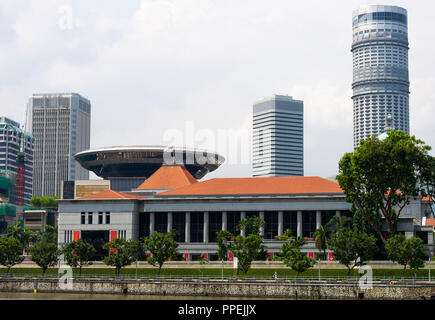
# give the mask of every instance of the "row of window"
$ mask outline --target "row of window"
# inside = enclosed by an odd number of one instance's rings
[[[98,212],[97,219],[97,224],[110,224],[110,212]],[[81,224],[93,224],[93,216],[94,216],[93,212],[81,212]]]

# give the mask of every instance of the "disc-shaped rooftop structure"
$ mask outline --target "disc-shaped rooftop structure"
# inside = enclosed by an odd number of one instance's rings
[[[206,174],[215,170],[225,161],[225,158],[219,154],[200,149],[158,146],[122,146],[118,147],[107,147],[82,151],[74,155],[74,158],[86,169],[105,179],[114,178],[143,177],[147,178],[150,176],[164,164],[181,164],[197,179],[203,178]]]

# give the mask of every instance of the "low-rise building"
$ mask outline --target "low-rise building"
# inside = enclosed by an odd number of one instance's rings
[[[320,177],[266,177],[244,178],[217,178],[199,182],[181,165],[169,166],[164,165],[136,189],[127,193],[110,190],[73,200],[59,200],[59,246],[80,239],[100,244],[118,237],[137,240],[150,235],[155,231],[162,232],[177,231],[176,240],[179,244],[178,251],[187,259],[193,259],[204,253],[210,260],[217,257],[216,231],[227,230],[234,234],[241,232],[236,229],[238,222],[251,216],[258,216],[266,222],[263,231],[265,245],[270,255],[277,254],[282,244],[274,238],[282,234],[289,228],[293,235],[307,238],[307,243],[302,250],[312,256],[317,250],[312,239],[315,231],[336,215],[351,216],[351,205],[345,201],[344,193],[337,183]],[[410,236],[424,234],[425,243],[433,250],[433,227],[421,226],[423,214],[422,199],[416,199],[405,209],[398,225],[398,231]]]

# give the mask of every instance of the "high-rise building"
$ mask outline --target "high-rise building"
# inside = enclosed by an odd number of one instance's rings
[[[85,169],[74,159],[73,155],[90,147],[90,127],[91,105],[89,100],[76,93],[62,93],[58,94],[33,94],[28,101],[27,110],[27,126],[35,138],[35,146],[33,196],[59,196],[61,192],[61,182],[69,180],[85,180],[89,178],[89,172]]]
[[[35,140],[33,136],[29,133],[20,128],[21,124],[6,117],[0,117],[0,170],[8,170],[17,175],[18,168],[19,164],[17,162],[20,151],[20,146],[23,145],[24,163],[24,183],[21,197],[22,195],[23,204],[29,204],[32,196],[33,171],[34,167],[34,150]],[[18,197],[15,193],[14,198]]]
[[[253,150],[252,172],[254,177],[303,176],[304,172],[303,165],[303,101],[298,100],[294,100],[289,96],[276,95],[254,103],[253,108]]]
[[[400,130],[409,133],[409,86],[408,55],[409,45],[408,40],[407,13],[405,9],[395,6],[366,5],[353,12],[353,41],[352,45],[353,61],[353,113],[354,147],[359,146],[360,142],[372,135],[376,136],[384,132],[387,114],[391,114],[393,121],[392,127],[396,130]]]

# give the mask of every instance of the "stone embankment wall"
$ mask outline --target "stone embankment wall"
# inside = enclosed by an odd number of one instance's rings
[[[247,297],[258,298],[262,297],[314,299],[435,299],[435,283],[389,284],[374,283],[372,289],[360,289],[357,283],[300,283],[280,281],[227,281],[212,280],[206,281],[194,280],[190,281],[184,280],[145,280],[91,279],[74,279],[70,287],[59,285],[58,279],[14,278],[0,278],[0,291],[7,292],[45,292],[80,293],[133,294],[183,296],[216,296]]]

